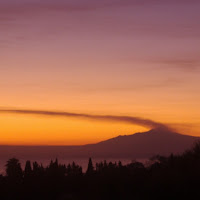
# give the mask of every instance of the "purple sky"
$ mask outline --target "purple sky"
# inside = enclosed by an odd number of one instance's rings
[[[1,107],[9,107],[35,109],[52,109],[56,110],[97,114],[105,114],[130,115],[149,118],[166,123],[178,124],[182,123],[199,125],[200,105],[200,55],[200,0],[169,0],[163,1],[151,0],[50,0],[42,2],[38,0],[0,0],[0,73]]]

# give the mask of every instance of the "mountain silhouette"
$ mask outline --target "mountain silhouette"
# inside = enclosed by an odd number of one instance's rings
[[[87,146],[90,156],[95,156],[99,157],[103,156],[112,157],[117,157],[138,158],[148,158],[154,155],[160,154],[161,155],[168,155],[172,153],[177,154],[181,153],[192,146],[194,142],[200,139],[199,137],[195,137],[186,135],[179,134],[171,131],[167,129],[153,129],[149,131],[141,133],[136,133],[132,135],[128,135],[120,136],[104,141],[94,145]]]
[[[167,129],[154,129],[147,132],[140,133],[136,133],[132,135],[128,135],[120,136],[104,141],[94,144],[85,145],[81,146],[0,146],[0,158],[7,158],[16,157],[21,159],[30,158],[36,159],[40,158],[51,159],[55,158],[55,157],[63,159],[74,158],[86,158],[90,157],[107,159],[105,158],[126,158],[135,159],[150,158],[150,157],[158,154],[163,155],[168,155],[172,153],[176,154],[181,153],[192,146],[194,142],[200,139],[200,137],[196,137],[185,135],[179,134],[171,131]]]

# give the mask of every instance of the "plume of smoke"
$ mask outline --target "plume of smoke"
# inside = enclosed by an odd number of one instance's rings
[[[18,109],[0,109],[0,113],[22,114],[25,115],[40,115],[47,116],[66,117],[80,118],[87,119],[101,121],[113,122],[126,123],[137,125],[148,128],[154,129],[161,128],[168,129],[167,125],[162,124],[149,119],[145,119],[137,117],[129,116],[125,116],[105,115],[97,115],[78,113],[65,112],[53,111],[38,110]]]

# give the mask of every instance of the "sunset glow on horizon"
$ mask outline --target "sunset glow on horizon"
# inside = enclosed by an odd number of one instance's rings
[[[88,115],[137,117],[166,125],[176,131],[186,135],[200,136],[200,27],[199,23],[200,15],[200,2],[195,0],[170,1],[146,0],[142,1],[136,0],[59,0],[55,1],[51,0],[43,2],[36,0],[1,0],[0,6],[0,110],[6,109],[39,110],[88,114]],[[127,135],[146,131],[151,128],[140,125],[116,121],[96,120],[68,117],[33,115],[0,112],[0,145],[79,145],[99,142],[120,135]]]

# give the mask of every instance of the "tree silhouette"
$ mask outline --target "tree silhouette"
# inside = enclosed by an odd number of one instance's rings
[[[8,178],[13,180],[14,181],[20,181],[22,178],[23,174],[22,170],[21,165],[18,159],[14,158],[11,158],[13,159],[9,159],[7,162],[6,167],[6,174]]]
[[[153,157],[148,165],[135,161],[125,165],[120,162],[107,162],[106,160],[102,162],[96,163],[96,169],[94,169],[92,159],[89,159],[87,171],[83,176],[82,172],[82,168],[74,162],[66,166],[59,163],[57,159],[54,161],[52,160],[49,165],[44,167],[36,162],[33,163],[33,168],[30,161],[25,162],[24,176],[18,159],[14,158],[7,161],[6,168],[6,176],[0,174],[0,199],[4,200],[9,199],[22,200],[47,199],[51,200],[58,199],[85,199],[89,200],[112,199],[120,200],[125,199],[158,199],[167,200],[172,198],[175,199],[196,199],[200,198],[199,188],[200,186],[200,144],[198,141],[193,147],[182,154],[172,154],[168,156],[162,156],[158,155]]]
[[[27,178],[32,176],[32,170],[31,163],[28,159],[28,161],[26,161],[24,173],[24,177]]]
[[[47,165],[46,171],[46,175],[49,176],[60,177],[64,177],[66,173],[67,169],[66,171],[66,166],[62,164],[60,164],[59,165],[58,160],[56,157],[55,163],[52,159],[49,165],[48,167]]]
[[[88,175],[92,175],[94,173],[94,169],[93,165],[92,160],[93,159],[89,158],[88,167],[86,173]]]
[[[78,165],[74,162],[72,164],[68,164],[67,169],[66,167],[66,172],[67,176],[78,176],[82,175],[82,167]]]
[[[40,177],[44,175],[44,171],[45,171],[44,167],[41,165],[43,164],[39,165],[36,161],[34,162],[33,163],[33,175],[37,177]]]

